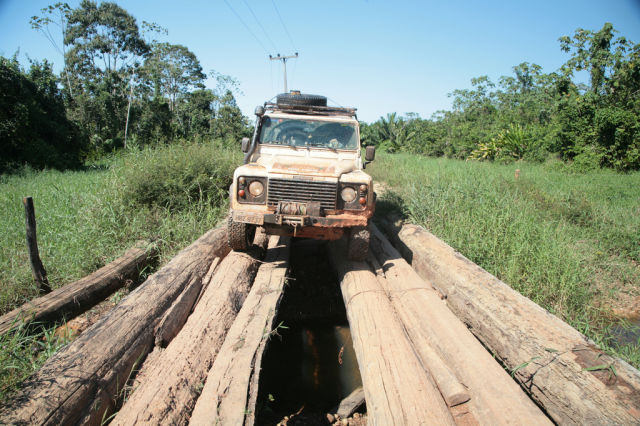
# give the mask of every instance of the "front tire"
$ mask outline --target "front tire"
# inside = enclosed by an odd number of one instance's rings
[[[364,261],[368,254],[370,238],[370,231],[368,227],[354,227],[350,229],[347,250],[347,255],[349,260],[358,261]]]
[[[240,222],[234,222],[232,216],[229,216],[228,223],[228,239],[230,247],[234,250],[239,251],[246,251],[252,245],[256,229],[255,225],[252,225]]]

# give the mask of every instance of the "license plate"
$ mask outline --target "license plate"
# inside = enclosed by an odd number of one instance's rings
[[[248,214],[240,212],[234,212],[233,219],[237,222],[248,223],[258,225],[263,225],[264,221],[264,217],[261,215],[252,214]]]

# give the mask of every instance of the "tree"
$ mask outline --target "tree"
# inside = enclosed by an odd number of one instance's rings
[[[139,66],[138,61],[150,50],[141,36],[135,18],[115,3],[104,2],[99,5],[90,0],[83,0],[78,9],[73,9],[69,15],[68,28],[64,42],[71,47],[68,53],[68,62],[74,71],[89,81],[93,81],[111,73],[115,73],[123,76],[130,75],[131,69]]]
[[[136,20],[123,9],[114,3],[104,2],[99,5],[89,0],[83,0],[78,8],[72,9],[68,15],[68,24],[64,42],[69,48],[66,53],[65,58],[68,70],[73,77],[72,82],[76,94],[69,108],[69,115],[80,124],[90,139],[94,148],[99,151],[112,149],[121,145],[125,125],[128,100],[128,85],[143,56],[148,52],[148,47],[140,35]]]
[[[203,82],[206,77],[203,73],[199,62],[196,56],[184,46],[165,43],[154,43],[141,71],[141,74],[146,78],[147,82],[152,84],[155,89],[159,90],[162,94],[168,98],[170,111],[174,111],[178,96],[186,94],[192,89],[196,88],[200,89],[204,88]]]
[[[576,71],[587,70],[590,75],[590,88],[587,93],[572,93],[560,99],[557,119],[559,124],[558,138],[562,155],[567,159],[571,159],[583,163],[589,163],[592,167],[607,166],[622,170],[635,169],[640,168],[640,104],[638,97],[640,86],[640,45],[634,44],[623,37],[614,37],[616,32],[610,23],[605,23],[601,30],[595,32],[582,29],[577,30],[573,37],[564,36],[560,39],[562,50],[572,55],[563,68],[565,75],[570,76]]]
[[[32,16],[30,20],[32,28],[42,33],[52,45],[56,51],[61,54],[64,62],[64,67],[63,72],[65,76],[64,82],[68,91],[70,97],[73,97],[73,91],[71,83],[70,73],[67,65],[66,50],[66,45],[64,41],[67,35],[69,23],[69,18],[72,8],[66,3],[59,2],[41,9],[42,16]],[[49,28],[53,25],[57,26],[61,34],[63,43],[60,46]]]
[[[193,138],[199,136],[211,135],[211,124],[215,116],[213,105],[216,97],[211,89],[201,89],[188,93],[182,97],[175,112],[177,121],[180,127],[179,130],[182,136],[188,138]]]
[[[76,126],[66,118],[63,98],[58,86],[58,81],[49,62],[32,62],[29,72],[22,70],[15,58],[11,60],[0,57],[0,153],[0,173],[8,171],[15,167],[26,164],[36,168],[52,167],[63,168],[78,166],[81,162],[85,146]]]
[[[248,124],[246,119],[237,105],[235,99],[231,90],[227,90],[225,94],[219,100],[219,106],[215,111],[215,119],[212,125],[211,133],[213,137],[225,140],[228,144],[234,144],[244,136],[249,136],[248,128]]]
[[[595,32],[578,28],[572,38],[568,36],[564,36],[559,39],[563,51],[572,55],[563,67],[566,73],[571,74],[575,71],[587,70],[590,74],[591,90],[595,93],[600,93],[604,87],[614,69],[620,61],[624,60],[624,54],[629,43],[624,37],[614,39],[615,31],[611,23],[606,22],[600,31]]]

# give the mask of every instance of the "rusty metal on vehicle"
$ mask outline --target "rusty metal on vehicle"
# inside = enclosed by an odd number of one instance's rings
[[[331,182],[324,182],[308,181],[289,179],[280,179],[275,178],[269,179],[268,188],[268,205],[276,205],[284,201],[290,201],[302,203],[301,204],[315,202],[319,203],[321,208],[332,210],[336,208],[337,196],[337,183]]]
[[[230,224],[245,224],[243,228],[233,225],[236,232],[230,233],[230,245],[235,249],[246,245],[237,229],[245,229],[249,232],[256,226],[262,226],[268,234],[287,235],[319,239],[336,239],[345,234],[358,239],[358,247],[368,247],[368,222],[375,209],[375,196],[371,177],[364,172],[367,163],[372,161],[375,155],[374,147],[367,147],[364,162],[361,156],[359,125],[354,108],[327,107],[325,97],[292,92],[278,97],[278,103],[266,103],[256,109],[257,118],[253,138],[242,140],[246,163],[236,169],[230,191]],[[358,257],[366,256],[366,250],[358,250]],[[362,238],[366,239],[367,244],[362,244]]]

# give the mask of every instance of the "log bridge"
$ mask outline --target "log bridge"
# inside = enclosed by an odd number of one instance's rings
[[[347,262],[342,241],[326,244],[327,255],[337,275],[363,386],[367,422],[374,425],[407,424],[640,424],[640,372],[623,361],[605,354],[585,336],[478,267],[424,229],[412,225],[398,226],[381,220],[382,231],[372,225],[371,249],[366,262]],[[0,424],[146,424],[243,425],[258,422],[261,404],[259,388],[264,356],[272,338],[278,334],[277,312],[289,284],[291,238],[257,233],[253,247],[246,253],[230,252],[224,228],[207,232],[144,282],[90,328],[48,360],[0,411]]]

